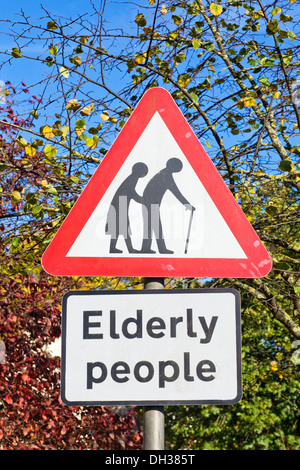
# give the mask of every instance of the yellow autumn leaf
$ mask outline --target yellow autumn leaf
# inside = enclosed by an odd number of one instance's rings
[[[163,15],[166,14],[168,12],[168,8],[164,5],[163,4],[160,11]]]
[[[193,47],[196,51],[201,45],[201,41],[197,40],[199,39],[194,39],[192,42]]]
[[[80,114],[83,115],[90,115],[92,111],[94,108],[95,104],[93,103],[89,106],[85,106],[81,109]]]
[[[178,79],[178,83],[180,86],[185,88],[190,82],[192,78],[190,75],[186,74],[181,74]]]
[[[79,137],[84,133],[86,129],[86,125],[84,125],[80,127],[76,126],[75,131],[75,132],[77,136],[78,137]]]
[[[43,136],[47,138],[54,137],[53,129],[48,125],[45,125],[41,127],[41,132]]]
[[[75,111],[79,109],[80,108],[80,104],[78,103],[77,99],[74,98],[74,99],[69,100],[69,101],[66,106],[66,109],[69,110]]]
[[[270,362],[271,368],[273,371],[277,371],[278,369],[278,365],[276,361],[272,361]]]
[[[72,63],[77,66],[81,65],[81,56],[74,56],[76,57],[72,58],[69,59],[71,63]]]
[[[36,149],[30,145],[28,145],[25,147],[25,151],[26,155],[33,157],[36,153]]]
[[[109,119],[109,115],[107,111],[103,111],[103,112],[100,117],[101,117],[102,120],[107,121]]]
[[[95,136],[93,137],[87,138],[86,141],[86,145],[90,148],[95,149],[97,146],[99,141],[99,137]]]
[[[247,217],[248,221],[252,224],[254,224],[255,220],[255,217],[250,215],[248,216]]]
[[[243,99],[244,106],[246,107],[250,107],[255,105],[255,99],[252,97],[247,97]]]
[[[66,67],[62,66],[61,68],[60,66],[60,72],[63,77],[68,78],[69,76],[69,71]]]
[[[223,7],[222,6],[215,3],[211,3],[210,5],[210,9],[211,13],[215,16],[217,16],[221,14],[223,10]]]
[[[146,57],[146,53],[136,53],[135,56],[135,62],[139,64],[141,64],[145,62]]]
[[[48,181],[45,179],[44,179],[40,181],[39,184],[43,189],[46,189],[48,186]]]
[[[16,143],[22,147],[25,148],[26,144],[27,146],[27,141],[21,136],[16,139]]]

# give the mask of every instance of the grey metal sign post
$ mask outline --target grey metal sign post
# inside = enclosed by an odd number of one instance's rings
[[[144,406],[143,410],[144,432],[144,441],[143,446],[144,450],[165,450],[165,429],[164,410],[164,406]],[[164,289],[164,278],[144,278],[144,289]]]

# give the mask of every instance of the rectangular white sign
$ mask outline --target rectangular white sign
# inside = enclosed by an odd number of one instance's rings
[[[71,406],[98,405],[205,404],[232,404],[238,402],[242,396],[241,362],[240,294],[234,289],[193,289],[173,290],[155,290],[85,291],[71,291],[63,297],[62,331],[62,373],[61,396],[64,403]]]

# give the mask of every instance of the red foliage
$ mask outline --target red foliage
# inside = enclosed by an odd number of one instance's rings
[[[60,401],[60,358],[49,355],[45,350],[46,345],[60,335],[60,305],[62,296],[71,281],[62,281],[44,275],[39,281],[33,277],[20,276],[13,279],[2,278],[0,286],[0,339],[6,346],[6,363],[0,365],[0,449],[10,450],[23,449],[77,449],[141,449],[141,435],[135,419],[135,411],[131,408],[124,414],[117,414],[107,407],[88,408],[78,407],[67,407]]]
[[[28,275],[40,271],[41,252],[45,249],[48,235],[53,229],[50,212],[54,206],[65,215],[63,202],[70,203],[76,195],[68,181],[69,176],[64,169],[66,164],[47,159],[38,149],[28,156],[23,145],[18,139],[19,127],[32,129],[32,117],[25,120],[15,113],[13,99],[17,92],[11,84],[7,83],[11,93],[5,107],[1,107],[0,140],[1,153],[0,164],[1,177],[0,198],[0,450],[35,449],[141,449],[141,436],[133,408],[129,408],[123,413],[118,413],[107,407],[68,407],[61,403],[60,396],[60,359],[47,353],[46,346],[59,336],[61,331],[61,305],[63,294],[75,287],[75,281],[70,278],[59,279],[43,274]],[[17,93],[27,94],[26,84],[22,83],[23,89]],[[56,193],[50,190],[55,186],[60,197],[55,198]],[[34,95],[35,102],[41,101]],[[81,288],[77,281],[76,287]]]

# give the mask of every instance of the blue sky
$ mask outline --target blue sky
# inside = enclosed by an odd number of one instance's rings
[[[21,20],[19,14],[22,8],[26,16],[30,17],[33,22],[46,15],[41,8],[41,5],[51,13],[56,16],[60,16],[68,18],[74,18],[79,15],[89,12],[92,8],[89,0],[84,1],[80,0],[15,0],[12,2],[2,0],[1,4],[0,41],[2,51],[9,50],[16,45],[12,38],[3,33],[8,31],[12,26],[4,20]],[[33,75],[38,73],[39,64],[33,62],[23,61],[21,68],[19,60],[12,60],[10,66],[6,66],[0,70],[0,80],[14,82],[17,78],[18,82],[24,81],[26,84],[33,81]],[[124,0],[107,2],[105,9],[105,17],[111,21],[117,27],[124,25],[128,26],[128,20],[134,18],[132,11],[136,12],[137,8],[136,4],[131,4]],[[102,4],[102,0],[94,0],[94,5],[100,9]],[[0,60],[3,61],[3,55]]]
[[[1,34],[0,38],[1,44],[1,50],[9,50],[15,45],[13,39],[3,33],[8,31],[12,27],[10,23],[1,22],[4,20],[20,20],[20,16],[18,16],[22,8],[26,15],[36,19],[44,16],[44,12],[41,9],[41,4],[51,12],[60,15],[68,15],[71,11],[81,13],[83,12],[82,7],[86,3],[78,0],[47,0],[43,1],[39,0],[15,0],[14,2],[2,1],[1,4],[1,17],[0,30]],[[15,82],[16,77],[18,77],[18,81],[23,81],[26,83],[32,79],[33,75],[38,69],[37,64],[33,62],[29,64],[24,60],[21,67],[17,60],[13,60],[10,66],[7,65],[0,73],[0,80]]]

